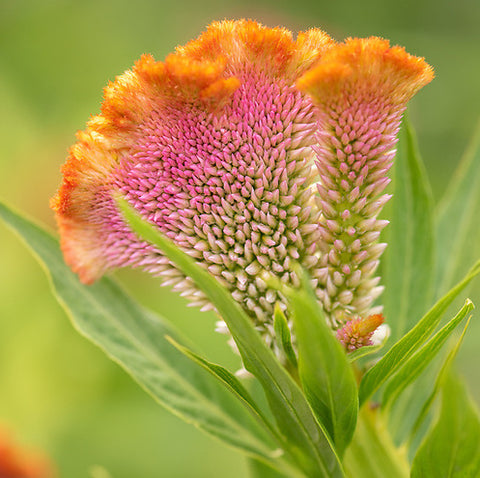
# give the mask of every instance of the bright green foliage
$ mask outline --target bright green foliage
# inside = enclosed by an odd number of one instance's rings
[[[350,447],[347,450],[345,457],[344,464],[348,478],[409,478],[409,467],[403,450],[396,448],[389,433],[385,422],[379,409],[371,409],[368,407],[364,407],[360,410],[354,437]]]
[[[275,446],[262,429],[258,427],[234,397],[222,387],[206,372],[194,364],[167,341],[165,334],[182,340],[174,329],[160,318],[139,305],[111,280],[105,278],[90,286],[82,285],[75,274],[65,265],[57,240],[40,228],[12,211],[0,203],[0,217],[20,235],[45,268],[50,278],[56,296],[69,315],[75,328],[83,335],[100,347],[115,361],[127,370],[137,382],[159,402],[175,414],[210,434],[247,453],[268,460],[276,456]]]
[[[257,460],[251,459],[249,462],[249,467],[252,478],[285,478],[286,475]]]
[[[422,347],[419,351],[403,364],[399,370],[388,384],[383,395],[382,405],[386,407],[390,405],[407,386],[415,380],[437,354],[442,346],[462,320],[473,310],[474,306],[472,302],[467,299],[466,303],[458,313]]]
[[[480,231],[479,211],[480,207],[480,122],[479,122],[474,136],[439,206],[436,223],[437,249],[437,269],[436,292],[438,297],[455,281],[461,276],[463,270],[476,259],[480,256],[480,243],[479,239]]]
[[[453,362],[457,355],[470,322],[470,317],[467,321],[463,331],[459,338],[451,348],[444,361],[435,379],[435,382],[431,393],[425,401],[421,410],[411,428],[409,439],[410,444],[415,439],[416,435],[431,409],[433,404],[439,393],[444,380],[444,377],[452,367]]]
[[[294,323],[298,346],[299,356],[299,373],[306,396],[319,422],[323,424],[332,438],[338,453],[342,456],[351,439],[356,425],[358,406],[358,396],[357,387],[353,371],[347,359],[345,352],[327,324],[321,308],[315,298],[314,294],[309,285],[308,277],[304,276],[300,291],[284,287],[283,292],[287,296]]]
[[[478,414],[463,384],[451,371],[446,377],[442,389],[442,402],[438,419],[420,447],[413,461],[411,477],[416,478],[430,477],[441,478],[475,478],[480,476],[480,422]]]
[[[446,293],[451,286],[460,280],[474,260],[480,256],[479,230],[476,215],[480,206],[479,165],[480,127],[442,201],[439,215],[434,216],[434,228],[428,235],[423,235],[422,216],[431,228],[432,214],[429,198],[429,187],[409,124],[400,137],[399,150],[394,162],[393,174],[394,188],[390,214],[385,217],[392,222],[386,230],[388,246],[385,259],[381,267],[385,266],[385,281],[386,289],[384,299],[386,318],[392,329],[393,338],[398,339],[405,331],[405,325],[412,327],[426,309],[424,297],[429,296],[433,283],[437,298]],[[441,365],[442,351],[412,386],[404,389],[389,411],[389,423],[390,429],[398,443],[408,440],[415,423],[422,412],[422,402],[429,400],[435,379],[435,372]],[[431,251],[425,250],[425,259],[436,255],[430,271],[424,257],[409,262],[403,255],[410,251],[414,243],[424,248],[431,244]],[[405,279],[403,288],[391,287],[390,283],[399,287],[398,276]],[[417,291],[418,297],[413,293],[401,294],[402,290]],[[406,270],[394,270],[405,264]],[[460,307],[459,299],[454,306]],[[415,442],[411,451],[415,450]],[[431,235],[434,231],[433,241]]]
[[[376,345],[364,346],[349,353],[348,355],[348,359],[350,363],[352,363],[361,358],[366,357],[369,355],[374,354],[380,350],[383,346],[383,344],[378,344],[380,345]]]
[[[220,381],[242,401],[246,404],[251,411],[261,424],[267,427],[274,437],[275,436],[281,443],[281,439],[273,426],[269,422],[246,388],[244,386],[230,371],[219,365],[211,363],[186,347],[181,345],[172,338],[167,336],[167,340],[173,344],[178,350],[209,372]]]
[[[404,119],[403,126],[399,136],[398,148],[392,171],[393,183],[391,204],[387,205],[387,219],[391,222],[385,231],[388,245],[381,263],[383,282],[386,286],[381,302],[384,306],[384,313],[392,331],[392,344],[402,337],[428,309],[431,303],[434,275],[434,256],[435,242],[433,226],[433,203],[430,187],[423,163],[419,154],[415,136],[408,119]]]
[[[392,347],[365,375],[360,385],[359,397],[361,405],[402,366],[402,364],[418,350],[428,338],[438,325],[445,311],[452,302],[473,278],[480,273],[480,262],[479,260],[463,279],[437,302],[413,328],[396,343]]]

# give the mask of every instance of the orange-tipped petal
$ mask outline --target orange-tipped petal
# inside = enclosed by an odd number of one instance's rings
[[[369,92],[381,96],[389,97],[395,103],[405,103],[421,88],[430,82],[434,76],[432,68],[421,58],[410,55],[401,47],[397,46],[391,47],[388,41],[377,37],[371,37],[366,39],[350,38],[343,43],[327,50],[317,65],[304,74],[297,82],[297,86],[301,90],[309,93],[319,103],[330,103],[338,95],[355,94],[357,89],[359,94]]]

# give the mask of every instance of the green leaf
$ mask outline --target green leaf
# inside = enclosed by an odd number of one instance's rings
[[[364,346],[349,353],[348,353],[347,357],[349,362],[352,363],[360,359],[369,355],[373,354],[382,349],[383,345],[384,344],[380,344],[378,345]]]
[[[274,329],[279,348],[283,351],[286,357],[294,368],[297,368],[297,358],[294,350],[292,345],[290,329],[285,315],[281,309],[278,303],[276,303],[274,311]]]
[[[398,149],[395,159],[392,173],[393,181],[393,197],[385,210],[389,213],[385,217],[391,221],[385,232],[385,241],[389,244],[382,259],[382,276],[386,287],[382,299],[384,314],[391,328],[391,340],[395,342],[418,321],[430,305],[433,294],[434,245],[433,206],[432,194],[424,166],[419,153],[414,132],[407,118],[405,117],[399,137]]]
[[[445,360],[452,360],[447,357],[448,351],[442,350],[429,360],[428,367],[424,367],[420,364],[421,369],[418,374],[414,382],[408,384],[401,394],[396,396],[394,402],[389,406],[383,408],[384,413],[388,414],[388,423],[395,442],[405,444],[412,458],[422,438],[427,431],[428,425],[431,420],[431,413],[429,413],[429,409],[433,400],[432,392],[436,386],[435,384],[441,369],[444,367]],[[400,372],[393,377],[392,381],[395,381]],[[471,321],[469,317],[467,324]]]
[[[201,267],[190,257],[178,248],[155,228],[141,219],[125,200],[120,199],[119,204],[127,221],[134,231],[146,240],[157,246],[185,275],[191,278],[206,295],[226,323],[238,347],[246,369],[256,376],[263,387],[278,425],[287,439],[287,452],[292,453],[299,464],[309,477],[343,477],[343,472],[340,462],[328,437],[316,421],[303,394],[298,386],[278,361],[271,350],[266,346],[247,315],[233,299],[230,293],[215,280],[206,270]]]
[[[442,403],[439,416],[435,424],[422,443],[413,461],[411,474],[412,478],[434,477],[439,478],[475,478],[480,476],[480,420],[474,405],[463,384],[451,371],[447,376],[442,388]]]
[[[176,331],[151,312],[143,308],[133,300],[114,282],[105,278],[90,286],[82,285],[75,274],[65,265],[57,240],[45,231],[0,203],[0,216],[25,242],[46,270],[57,298],[68,314],[75,328],[83,335],[105,351],[108,356],[120,365],[147,391],[160,403],[177,416],[230,445],[260,459],[273,460],[276,456],[275,448],[264,431],[260,429],[236,398],[226,390],[206,372],[195,365],[174,348],[165,338],[166,333],[181,340]]]
[[[277,431],[270,423],[252,397],[248,391],[238,379],[235,375],[225,368],[217,364],[211,363],[186,347],[180,344],[171,337],[167,336],[166,338],[176,349],[209,372],[222,383],[243,402],[247,406],[254,416],[263,426],[267,427],[272,434],[281,442],[282,440]]]
[[[341,345],[326,322],[323,312],[310,286],[309,280],[304,272],[300,289],[283,288],[282,292],[287,296],[293,319],[298,348],[300,378],[308,400],[319,422],[326,428],[333,440],[341,457],[353,435],[357,419],[358,405],[357,385],[352,368]]]
[[[361,382],[359,391],[360,405],[364,404],[369,397],[395,373],[401,366],[407,360],[418,350],[431,334],[438,325],[442,316],[450,304],[474,277],[480,273],[480,261],[478,261],[469,272],[462,281],[461,281],[439,300],[425,315],[414,328],[409,331],[403,338],[393,345],[391,349],[365,374]]]
[[[480,244],[478,240],[480,233],[478,214],[480,207],[480,122],[479,122],[472,140],[464,155],[462,160],[438,208],[436,229],[437,243],[437,262],[438,266],[436,287],[437,295],[443,293],[459,276],[462,267],[473,262],[480,254]]]
[[[465,325],[461,335],[446,357],[440,369],[437,374],[431,393],[425,401],[410,431],[408,439],[407,447],[410,448],[423,423],[424,423],[431,409],[432,405],[439,393],[445,378],[454,360],[457,355],[469,325],[471,317],[470,317]]]
[[[253,416],[262,426],[267,428],[279,444],[284,440],[276,428],[272,426],[269,421],[243,384],[229,371],[220,365],[211,363],[186,347],[178,343],[173,338],[166,336],[167,340],[179,351],[213,375],[244,403]],[[270,467],[262,463],[262,465],[273,473],[272,466],[278,472],[280,472],[279,468],[289,476],[299,476],[298,470],[293,469],[287,462],[275,463],[276,464],[269,463]],[[284,453],[283,449],[278,449],[278,456],[281,457]]]
[[[388,384],[383,395],[382,405],[387,408],[392,404],[403,390],[419,376],[437,354],[442,346],[451,334],[464,318],[473,310],[474,306],[468,298],[464,305],[458,313],[427,342],[419,351],[403,364],[393,378]]]

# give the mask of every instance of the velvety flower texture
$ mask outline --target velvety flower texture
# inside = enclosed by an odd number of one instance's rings
[[[123,222],[111,194],[119,190],[137,210],[221,281],[249,314],[268,342],[273,336],[272,315],[276,301],[285,309],[283,297],[264,280],[271,273],[289,285],[298,286],[295,262],[307,269],[329,318],[335,328],[356,314],[366,315],[380,290],[374,273],[384,246],[377,241],[384,223],[376,218],[388,196],[381,194],[388,182],[386,174],[391,164],[401,116],[410,97],[433,78],[432,69],[423,61],[379,38],[349,39],[339,44],[317,28],[299,34],[295,41],[286,29],[272,29],[244,20],[213,23],[198,39],[178,49],[161,63],[146,55],[106,88],[101,113],[91,119],[73,147],[63,169],[64,181],[52,203],[57,216],[65,260],[86,284],[113,268],[138,265],[159,276],[198,306],[210,307],[203,295],[161,253],[137,238]]]

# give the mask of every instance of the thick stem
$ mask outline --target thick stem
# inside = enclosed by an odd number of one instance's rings
[[[366,405],[361,410],[358,419],[357,427],[352,442],[346,452],[344,462],[345,471],[348,478],[386,478],[406,478],[410,477],[409,466],[406,455],[406,450],[395,446],[379,411]]]

